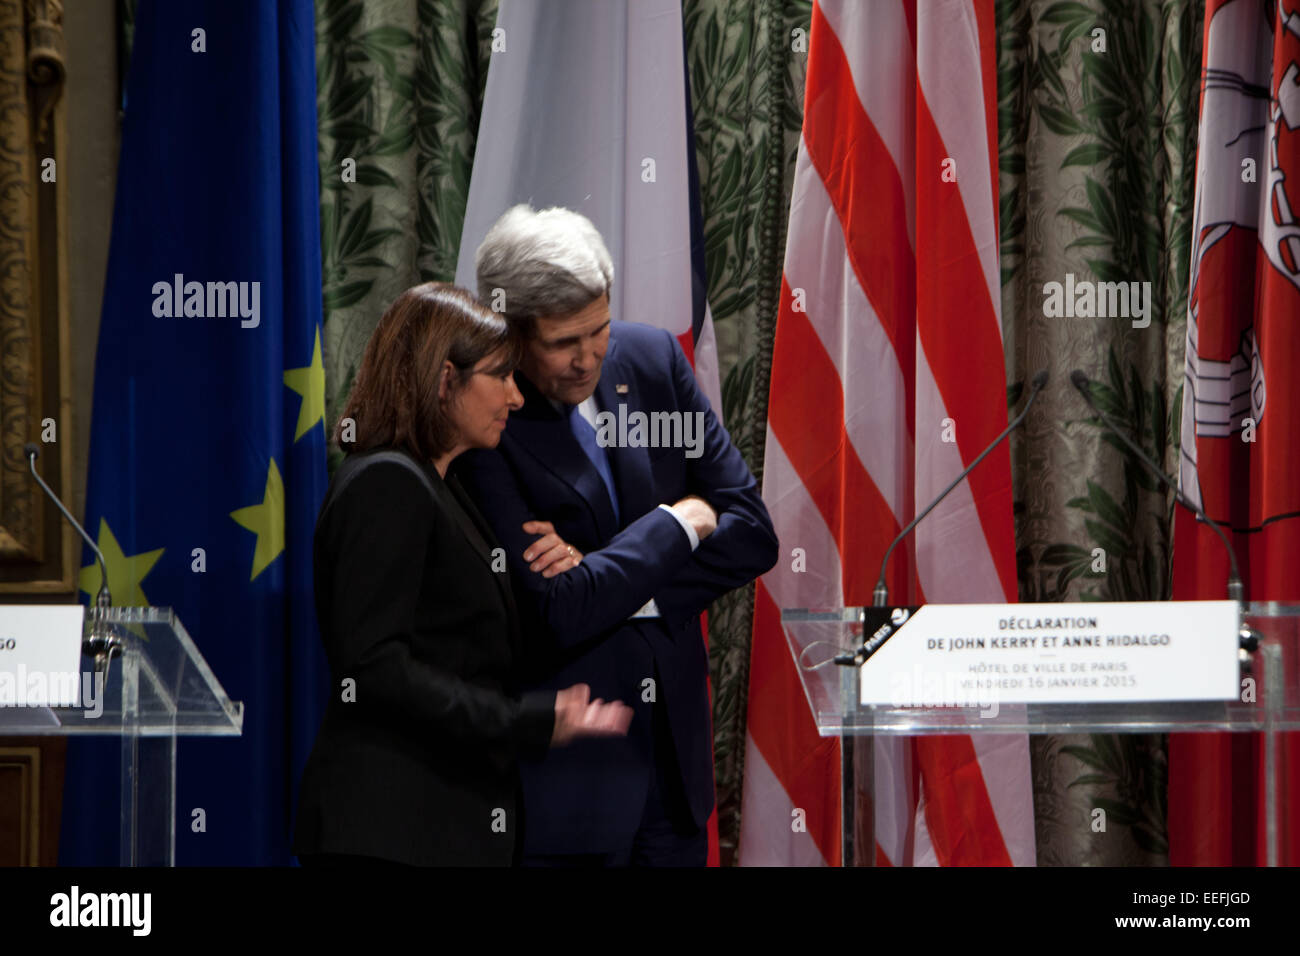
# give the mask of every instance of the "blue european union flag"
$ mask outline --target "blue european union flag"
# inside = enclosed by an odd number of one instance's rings
[[[182,739],[178,747],[177,863],[265,865],[290,862],[290,822],[298,778],[323,714],[327,677],[312,606],[312,537],[315,518],[327,483],[313,6],[310,0],[248,3],[192,0],[184,3],[140,2],[129,73],[110,254],[97,355],[86,521],[107,559],[113,604],[173,606],[229,695],[246,706],[242,738]],[[80,740],[69,750],[60,859],[64,864],[116,864],[117,821],[84,812],[83,796],[117,792],[119,749]],[[99,573],[87,551],[80,583],[87,596],[98,590]]]

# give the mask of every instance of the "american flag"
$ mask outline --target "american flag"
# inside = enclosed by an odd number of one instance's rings
[[[840,865],[840,741],[818,736],[783,636],[780,608],[852,606],[869,603],[879,561],[891,538],[1006,426],[1006,383],[1001,333],[997,214],[995,35],[992,0],[819,0],[813,8],[803,126],[796,167],[773,363],[763,491],[783,547],[783,561],[757,584],[739,860],[744,865]],[[880,739],[876,743],[876,862],[897,865],[1035,864],[1027,736]],[[1009,455],[1002,445],[919,526],[913,543],[895,552],[888,580],[895,603],[1014,601],[1017,596]],[[790,559],[801,548],[806,571]]]

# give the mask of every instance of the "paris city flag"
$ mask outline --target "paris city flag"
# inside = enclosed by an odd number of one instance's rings
[[[319,723],[328,681],[312,609],[311,545],[314,522],[326,484],[313,6],[310,0],[252,3],[194,0],[184,3],[140,2],[126,88],[118,178],[95,373],[85,527],[104,553],[114,605],[172,606],[228,695],[246,706],[242,737],[181,739],[178,745],[176,855],[178,864],[261,865],[290,863],[290,822],[297,781]],[[119,745],[82,739],[69,748],[61,839],[62,864],[117,864]],[[99,589],[99,570],[87,550],[79,585],[89,598]]]
[[[1300,602],[1300,383],[1295,367],[1300,345],[1300,13],[1284,14],[1284,5],[1238,0],[1207,0],[1181,428],[1180,483],[1182,491],[1229,531],[1249,602]],[[1270,862],[1265,802],[1271,789],[1264,758],[1267,741],[1258,734],[1174,734],[1169,741],[1169,851],[1171,865],[1251,866]],[[1229,570],[1227,554],[1211,530],[1183,509],[1176,516],[1173,546],[1175,599],[1222,599]],[[1300,827],[1292,801],[1300,789],[1300,733],[1276,734],[1274,780],[1291,797],[1278,800],[1278,832],[1272,846],[1281,865],[1300,865]],[[1267,635],[1285,646],[1296,639],[1296,619],[1272,621]],[[1300,669],[1292,659],[1282,682],[1295,687]]]

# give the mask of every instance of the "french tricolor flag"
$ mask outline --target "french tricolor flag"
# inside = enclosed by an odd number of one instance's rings
[[[563,206],[585,214],[601,233],[614,261],[615,283],[611,298],[612,317],[667,329],[677,337],[717,415],[722,417],[716,344],[705,295],[702,230],[684,53],[681,10],[679,0],[642,0],[633,4],[588,0],[543,4],[525,0],[503,0],[499,8],[456,274],[457,284],[475,290],[474,254],[489,228],[508,207],[525,201],[535,208]]]

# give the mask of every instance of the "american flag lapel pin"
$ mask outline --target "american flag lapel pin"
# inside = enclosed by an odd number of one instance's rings
[[[619,383],[615,385],[615,390],[616,394],[623,395],[627,395],[630,387],[626,384]]]

